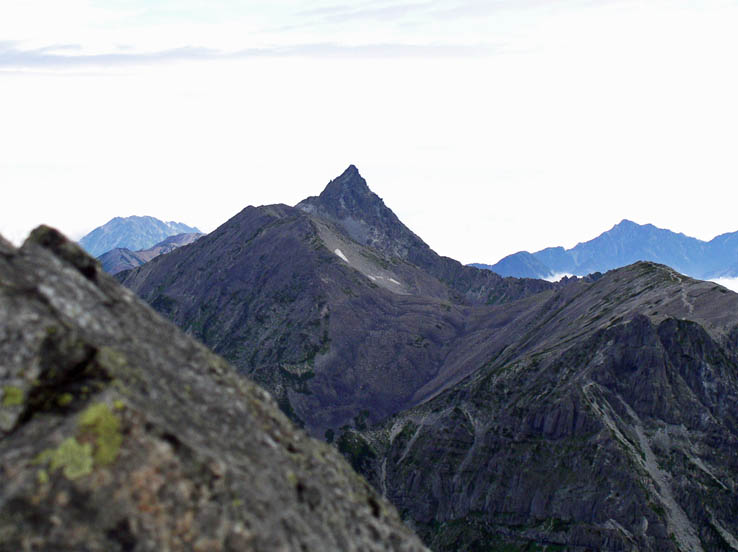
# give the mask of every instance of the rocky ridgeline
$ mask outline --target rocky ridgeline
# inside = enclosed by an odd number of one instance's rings
[[[164,320],[99,269],[95,261],[53,229],[39,227],[19,250],[0,238],[0,496],[0,550],[150,551],[173,550],[221,551],[314,550],[425,550],[415,536],[401,523],[393,507],[368,486],[333,449],[295,429],[266,392],[238,375],[227,363]]]
[[[712,283],[689,280],[662,266],[642,263],[609,273],[583,291],[574,301],[559,303],[553,313],[531,328],[523,348],[504,352],[466,380],[415,409],[397,415],[376,429],[346,432],[338,444],[360,471],[399,508],[433,550],[475,550],[473,542],[512,543],[522,548],[532,543],[558,550],[735,550],[737,544],[738,428],[738,328],[735,323],[736,295]],[[554,335],[565,321],[579,321],[567,339]]]

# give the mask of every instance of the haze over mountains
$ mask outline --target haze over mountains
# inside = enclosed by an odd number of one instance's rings
[[[123,248],[133,251],[148,249],[171,236],[186,233],[190,234],[194,233],[201,234],[200,230],[182,223],[173,221],[165,222],[150,216],[131,216],[127,217],[116,217],[105,224],[93,230],[78,241],[80,245],[92,256],[97,257],[115,248]]]
[[[548,278],[563,274],[583,275],[595,272],[603,272],[642,260],[665,264],[684,274],[701,279],[738,278],[738,232],[722,234],[707,242],[647,224],[641,225],[628,220],[624,220],[594,239],[579,244],[568,250],[561,247],[550,247],[534,253],[523,251],[510,255],[491,265],[474,263],[476,267],[489,269],[503,276],[538,278]]]
[[[527,549],[608,550],[726,550],[738,548],[738,478],[738,296],[715,283],[695,281],[662,264],[640,262],[610,272],[553,283],[531,279],[506,278],[437,255],[417,236],[403,225],[351,165],[320,194],[297,204],[247,207],[209,235],[116,277],[151,306],[233,363],[238,370],[268,388],[284,412],[310,432],[335,442],[356,468],[397,505],[407,521],[434,550]]]

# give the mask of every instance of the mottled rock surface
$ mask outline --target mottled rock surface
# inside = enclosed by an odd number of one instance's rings
[[[179,550],[215,551],[326,550],[425,550],[417,539],[399,520],[393,507],[372,490],[333,449],[295,429],[267,393],[238,375],[227,363],[164,320],[100,270],[99,264],[55,231],[42,226],[17,250],[0,238],[0,550],[148,551]]]

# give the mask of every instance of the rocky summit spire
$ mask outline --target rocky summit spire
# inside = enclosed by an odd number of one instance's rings
[[[351,165],[338,177],[330,181],[320,196],[308,198],[296,206],[308,212],[319,212],[332,218],[341,220],[351,216],[362,218],[370,212],[377,213],[383,209],[389,211],[379,197],[370,190],[365,180],[354,165]]]
[[[371,191],[366,182],[354,165],[350,165],[341,175],[330,181],[322,193],[318,196],[309,197],[295,206],[301,210],[335,222],[347,232],[349,236],[360,244],[373,247],[391,256],[407,259],[411,250],[419,248],[425,250],[429,247],[401,222],[391,209],[386,206],[381,198]]]

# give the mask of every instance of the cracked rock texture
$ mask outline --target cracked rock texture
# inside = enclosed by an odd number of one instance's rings
[[[19,250],[0,238],[0,503],[0,550],[149,551],[389,550],[418,551],[425,549],[388,503],[357,475],[334,449],[305,435],[288,421],[267,393],[240,376],[224,361],[174,327],[102,272],[98,264],[77,246],[52,229],[40,227]]]

